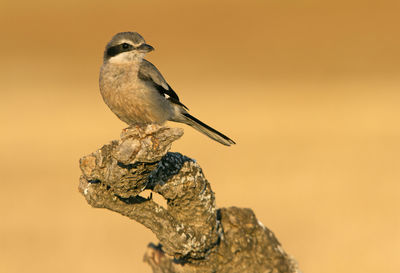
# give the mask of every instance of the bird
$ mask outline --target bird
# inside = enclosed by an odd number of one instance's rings
[[[193,116],[188,112],[189,110],[180,100],[178,96],[155,66],[144,58],[146,54],[154,50],[152,46],[146,43],[143,37],[138,32],[121,32],[114,35],[105,48],[103,58],[103,62],[100,69],[99,82],[100,92],[105,103],[118,118],[130,126],[144,126],[150,124],[156,124],[161,125],[168,121],[170,121],[187,124],[210,138],[224,145],[229,146],[236,143],[230,138],[209,126]]]

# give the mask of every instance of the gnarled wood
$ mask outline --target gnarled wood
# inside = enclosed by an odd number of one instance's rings
[[[252,210],[233,207],[217,209],[215,205],[215,196],[199,165],[193,160],[178,153],[168,153],[172,143],[183,134],[183,130],[153,125],[142,128],[138,127],[125,129],[122,133],[120,141],[113,141],[91,154],[81,158],[80,165],[82,172],[79,189],[91,206],[99,208],[106,208],[126,216],[142,224],[154,232],[160,241],[158,245],[150,244],[144,258],[155,272],[300,272],[294,260],[286,254],[272,232],[257,220]],[[162,207],[151,198],[145,198],[139,195],[145,190],[150,190],[163,196],[167,201],[167,208]]]

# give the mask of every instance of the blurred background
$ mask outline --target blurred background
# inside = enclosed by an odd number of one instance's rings
[[[221,1],[103,1],[51,0],[21,1],[2,0],[0,4],[0,125],[0,169],[1,179],[0,202],[0,272],[152,272],[142,259],[147,243],[157,241],[151,232],[137,223],[110,211],[91,208],[78,192],[79,158],[117,137],[125,126],[104,104],[98,90],[98,77],[104,46],[115,33],[122,31],[138,31],[157,49],[146,57],[156,65],[194,115],[233,138],[239,144],[228,148],[212,141],[190,128],[180,124],[168,124],[185,128],[185,135],[171,148],[195,159],[200,163],[216,194],[218,207],[235,206],[252,208],[260,220],[275,233],[286,251],[295,257],[303,271],[308,273],[367,272],[400,273],[400,126],[400,70],[399,1],[314,1],[310,0],[282,1],[273,0]]]

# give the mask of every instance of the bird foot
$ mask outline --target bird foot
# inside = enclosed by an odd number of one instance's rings
[[[151,137],[151,138],[153,146],[153,148],[152,146],[153,150],[157,150],[160,145],[159,141],[156,137],[152,136]]]

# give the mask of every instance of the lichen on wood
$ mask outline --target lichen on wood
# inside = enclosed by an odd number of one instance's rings
[[[168,152],[172,143],[183,135],[182,129],[164,127],[156,125],[149,125],[145,127],[124,128],[119,141],[112,141],[93,153],[81,158],[80,165],[82,172],[79,189],[90,205],[97,208],[105,208],[129,217],[150,229],[159,239],[159,244],[150,244],[143,260],[151,266],[154,272],[299,272],[295,261],[286,254],[273,233],[257,220],[252,210],[233,207],[216,209],[214,194],[199,165],[193,160],[178,153]],[[147,198],[140,195],[145,189],[160,194],[167,202],[166,208],[156,203],[151,197]]]

